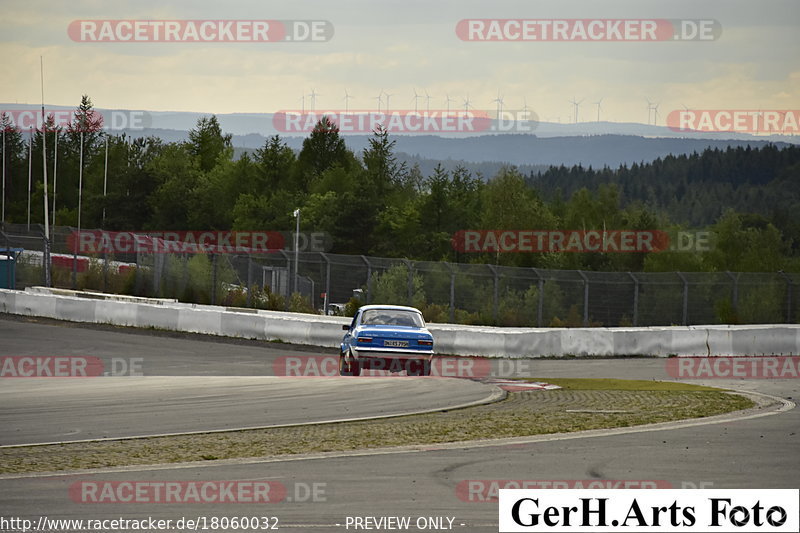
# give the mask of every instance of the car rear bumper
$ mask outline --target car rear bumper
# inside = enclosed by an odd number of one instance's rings
[[[389,349],[381,347],[363,347],[355,348],[354,346],[353,350],[357,358],[399,359],[425,359],[430,360],[434,355],[434,350],[419,350]]]

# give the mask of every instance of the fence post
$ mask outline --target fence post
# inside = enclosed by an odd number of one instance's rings
[[[632,314],[632,323],[633,327],[638,326],[638,310],[639,288],[639,282],[637,277],[632,273],[628,271],[628,274],[632,279],[634,283],[633,313]]]
[[[367,267],[367,277],[366,288],[367,286],[366,302],[368,305],[371,301],[371,275],[372,273],[371,264],[366,256],[362,255],[360,256],[365,263]]]
[[[455,275],[456,275],[454,267],[449,262],[444,262],[450,272],[450,301],[449,318],[451,323],[455,323]]]
[[[331,264],[327,254],[323,252],[319,252],[326,264],[326,274],[325,297],[323,300],[323,314],[327,315],[328,311],[327,307],[331,297],[330,291],[331,289]]]
[[[188,270],[189,254],[181,254],[181,259],[183,266],[183,275],[181,278],[179,293],[177,297],[179,298],[183,297],[186,292],[188,281]]]
[[[777,272],[783,277],[786,282],[787,286],[787,306],[786,323],[792,323],[792,311],[793,291],[793,287],[794,283],[782,269]]]
[[[537,323],[537,327],[542,327],[543,314],[544,284],[544,279],[539,272],[538,268],[532,267],[538,278],[538,293]]]
[[[285,302],[284,310],[288,311],[289,309],[290,292],[291,276],[291,261],[288,254],[282,249],[278,251],[283,255],[285,261],[286,279]]]
[[[52,286],[51,267],[50,258],[50,244],[49,240],[46,235],[42,232],[42,237],[44,246],[43,253],[44,279],[44,285],[48,288]]]
[[[153,258],[153,280],[152,297],[158,297],[160,289],[163,265],[163,254],[157,253],[157,250],[154,249]]]
[[[217,254],[211,253],[211,290],[211,305],[216,305],[216,292],[217,270]]]
[[[142,276],[141,257],[137,252],[136,263],[134,279],[134,295],[141,295]]]
[[[247,253],[247,277],[246,300],[246,307],[252,307],[252,287],[253,283],[252,278],[252,257],[251,253]]]
[[[77,254],[80,241],[80,236],[79,231],[75,239],[73,246],[73,257],[71,277],[71,286],[72,290],[77,290]]]
[[[407,287],[407,291],[408,305],[413,307],[413,267],[412,262],[404,258],[403,261],[406,265],[408,273]]]
[[[589,327],[589,312],[588,308],[589,304],[589,281],[586,275],[580,270],[577,270],[578,274],[580,275],[584,282],[584,302],[583,309],[584,307],[583,319],[583,323],[584,327]]]
[[[736,277],[730,271],[726,271],[727,274],[731,279],[733,283],[732,294],[732,306],[734,312],[738,312],[738,273]]]
[[[486,266],[492,271],[494,280],[493,281],[493,320],[497,326],[499,315],[499,283],[498,272],[495,266],[490,264]]]
[[[6,287],[10,289],[16,286],[11,284],[11,265],[12,263],[11,258],[14,257],[13,263],[16,263],[16,258],[13,254],[10,249],[10,244],[7,233],[3,232],[4,239],[5,245],[6,265],[6,269],[7,279]],[[16,264],[15,266],[15,272],[16,270]]]
[[[678,271],[676,273],[683,282],[683,316],[682,321],[684,326],[688,326],[688,281],[682,273]]]
[[[103,251],[103,292],[106,293],[108,292],[108,264],[109,260],[105,245]]]

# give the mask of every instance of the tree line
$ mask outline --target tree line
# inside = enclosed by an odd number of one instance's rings
[[[800,271],[800,219],[794,215],[800,207],[800,147],[737,148],[677,156],[616,168],[555,167],[524,175],[511,165],[486,178],[460,167],[449,170],[440,165],[425,176],[417,166],[399,162],[390,134],[378,128],[361,154],[351,151],[335,125],[323,117],[296,153],[278,135],[268,139],[260,149],[234,157],[231,135],[223,132],[215,116],[200,118],[185,142],[166,142],[153,136],[139,138],[108,134],[96,122],[90,97],[84,96],[68,126],[58,126],[49,118],[46,143],[51,203],[55,200],[55,224],[77,226],[80,166],[83,161],[81,227],[125,231],[202,230],[293,231],[293,210],[301,208],[302,231],[326,231],[332,239],[334,253],[545,268],[608,271]],[[455,232],[472,229],[655,230],[707,230],[715,236],[710,251],[668,251],[656,253],[462,253],[450,244]],[[29,167],[32,178],[31,221],[43,222],[42,129],[32,133],[32,146],[3,114],[0,125],[4,129],[6,222],[26,223]],[[52,178],[55,170],[58,177],[56,191]]]

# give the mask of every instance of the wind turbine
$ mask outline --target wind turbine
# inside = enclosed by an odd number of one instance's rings
[[[418,100],[423,97],[419,95],[414,88],[413,90],[414,96],[413,95],[414,106],[414,110],[416,114],[418,111]]]
[[[785,134],[784,132],[786,124],[785,121],[786,114],[790,111],[786,110],[788,111],[776,111],[777,114],[780,115],[781,119],[780,124],[780,129],[778,133],[782,135]]]
[[[379,114],[381,110],[382,93],[383,93],[382,89],[381,88],[381,93],[380,91],[378,95],[374,97],[373,98],[377,100],[377,110]]]
[[[502,111],[503,103],[503,97],[499,94],[499,90],[498,93],[498,97],[491,101],[497,103],[497,120],[500,120]]]
[[[659,104],[657,103],[653,105],[654,116],[654,120],[653,125],[657,125],[658,117],[658,108]]]
[[[469,96],[468,94],[466,98],[464,101],[464,107],[465,113],[468,113],[470,107],[473,107],[470,102]]]
[[[599,98],[601,99],[596,102],[593,104],[597,106],[597,122],[600,122],[600,117],[601,103],[603,99],[604,98]]]
[[[386,112],[388,113],[390,109],[389,107],[390,97],[394,95],[390,93],[384,93],[384,94],[386,98]]]
[[[648,99],[646,99],[648,106],[648,125],[651,124],[651,112],[655,111],[655,120],[653,121],[653,125],[657,123],[657,110],[658,104],[652,102]]]
[[[450,103],[455,101],[448,96],[450,95],[446,93],[446,108],[448,115],[450,111]]]
[[[430,108],[429,103],[430,105],[431,96],[429,95],[427,90],[425,90],[426,108],[426,113],[428,113],[430,112]]]
[[[319,93],[316,93],[315,89],[313,87],[309,96],[310,96],[311,100],[311,112],[315,111],[316,97],[319,96]]]
[[[578,121],[578,111],[579,107],[581,104],[585,99],[585,98],[580,101],[576,101],[574,97],[571,101],[574,107],[574,122],[577,123]]]
[[[304,114],[305,112],[305,95],[304,93],[301,97],[301,114]]]
[[[345,94],[344,98],[345,104],[345,112],[347,113],[349,110],[348,101],[353,97],[348,93],[347,89],[344,90]]]
[[[530,109],[530,107],[528,106],[526,97],[523,97],[523,104],[522,111],[524,112],[528,112]]]

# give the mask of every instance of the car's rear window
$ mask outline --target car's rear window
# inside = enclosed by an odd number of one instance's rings
[[[424,328],[424,324],[420,314],[412,311],[387,309],[374,309],[363,312],[361,323],[364,325],[388,325]]]

